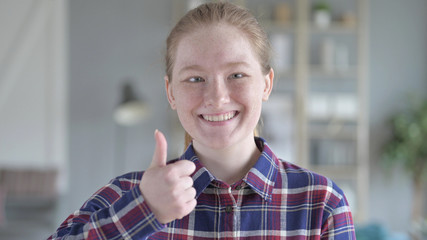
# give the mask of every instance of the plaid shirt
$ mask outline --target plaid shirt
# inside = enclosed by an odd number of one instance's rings
[[[342,191],[329,179],[281,160],[276,157],[262,138],[256,138],[257,144],[263,150],[259,159],[244,179],[230,186],[214,177],[200,162],[191,145],[179,159],[174,160],[188,159],[195,163],[196,169],[193,174],[194,186],[197,192],[197,206],[188,216],[165,225],[158,222],[142,196],[138,186],[143,172],[134,172],[118,177],[95,193],[80,209],[66,219],[59,228],[49,239],[290,239],[294,240],[307,239],[356,239],[350,209]]]

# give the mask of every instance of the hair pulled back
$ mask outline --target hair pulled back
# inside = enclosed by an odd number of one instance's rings
[[[194,9],[190,10],[187,14],[182,17],[171,31],[166,42],[166,54],[165,58],[166,68],[166,74],[170,82],[173,78],[172,73],[176,57],[177,47],[182,37],[200,28],[205,28],[210,25],[219,24],[227,24],[235,27],[245,34],[253,49],[255,56],[257,56],[259,63],[264,74],[268,74],[271,68],[271,47],[267,35],[261,27],[255,17],[246,9],[227,2],[213,2],[209,3],[203,4]],[[185,148],[192,140],[192,138],[186,131],[185,136]],[[254,131],[254,135],[258,135],[256,128]]]
[[[264,73],[267,74],[270,70],[271,48],[266,34],[263,30],[254,16],[246,9],[227,2],[213,2],[209,3],[203,4],[194,9],[190,10],[187,14],[182,17],[171,31],[167,39],[167,44],[165,60],[166,60],[166,73],[170,82],[172,79],[172,72],[176,56],[177,47],[183,36],[192,32],[200,28],[204,28],[210,25],[222,23],[228,24],[235,27],[244,33],[251,44],[255,54],[258,58],[260,64]]]

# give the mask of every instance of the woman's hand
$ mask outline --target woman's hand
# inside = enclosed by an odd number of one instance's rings
[[[192,161],[183,160],[170,164],[166,164],[167,158],[167,142],[165,137],[160,131],[156,130],[154,134],[156,142],[156,146],[151,165],[144,173],[139,186],[145,200],[159,222],[165,224],[177,219],[181,219],[190,213],[195,207],[197,203],[195,197],[197,192],[193,187],[193,181],[190,175],[195,171],[195,165]]]

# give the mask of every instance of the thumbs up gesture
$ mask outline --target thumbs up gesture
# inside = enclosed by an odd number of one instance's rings
[[[155,151],[153,157],[150,167],[144,173],[139,186],[145,200],[159,222],[165,224],[177,219],[181,219],[190,213],[195,207],[197,203],[195,199],[196,191],[193,187],[193,181],[190,175],[195,171],[195,165],[192,161],[183,160],[170,164],[166,164],[167,158],[167,142],[165,137],[160,131],[156,130],[154,136],[156,143]]]

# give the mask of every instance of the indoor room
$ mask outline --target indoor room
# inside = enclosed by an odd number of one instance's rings
[[[156,148],[156,128],[163,133],[167,141],[167,160],[176,159],[184,153],[186,132],[182,126],[170,93],[165,88],[167,70],[165,64],[166,40],[173,27],[188,11],[204,3],[218,1],[200,0],[0,0],[0,239],[48,239],[69,216],[82,207],[91,196],[118,176],[151,168]],[[351,212],[356,239],[391,240],[427,239],[427,0],[229,0],[234,4],[250,10],[266,33],[272,49],[271,61],[274,77],[271,93],[263,104],[255,135],[265,140],[276,156],[289,166],[298,166],[325,177],[343,192]]]

